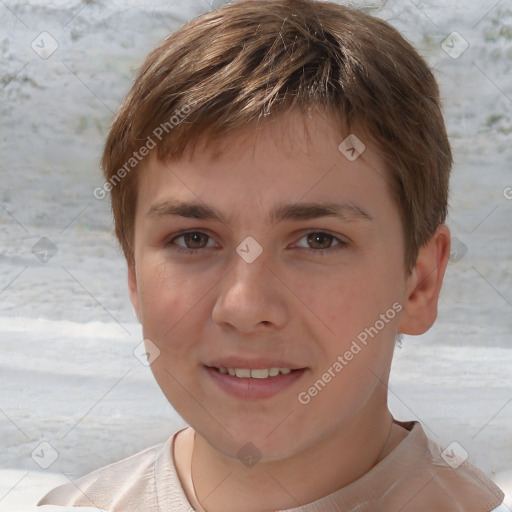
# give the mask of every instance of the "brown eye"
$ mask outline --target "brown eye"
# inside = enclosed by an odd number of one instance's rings
[[[208,236],[203,233],[199,232],[189,232],[182,235],[183,238],[187,247],[193,249],[201,248],[205,246],[205,244],[202,244],[201,241],[202,240],[207,242]],[[177,237],[180,238],[182,237]]]
[[[187,254],[197,254],[201,253],[203,249],[209,249],[214,247],[213,239],[208,235],[202,232],[196,231],[191,231],[189,232],[183,233],[173,238],[165,244],[166,247],[171,248],[180,253]]]
[[[343,239],[327,232],[323,231],[311,231],[303,236],[297,246],[302,249],[306,249],[311,254],[315,256],[325,256],[348,247],[349,243]]]
[[[335,238],[334,236],[324,232],[314,232],[307,235],[307,242],[312,245],[312,248],[321,250],[330,248],[332,243]]]

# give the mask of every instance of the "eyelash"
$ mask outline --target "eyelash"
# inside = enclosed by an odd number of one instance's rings
[[[317,249],[307,248],[316,256],[326,256],[326,253],[345,248],[348,244],[347,242],[326,231],[316,230],[312,230],[302,236],[301,239],[312,234],[323,234],[332,237],[333,241],[337,241],[338,244],[325,249]],[[178,246],[173,242],[176,240],[188,234],[200,234],[212,239],[209,235],[200,231],[187,231],[176,236],[166,243],[166,247],[176,245],[176,247],[172,249],[181,254],[196,255],[201,251],[202,251],[207,247],[194,249]]]

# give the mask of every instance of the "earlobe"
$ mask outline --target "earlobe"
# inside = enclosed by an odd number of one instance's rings
[[[134,308],[135,313],[140,323],[142,323],[141,319],[139,298],[137,284],[137,278],[136,273],[135,262],[128,262],[128,283],[130,299]]]
[[[398,332],[411,335],[419,335],[428,331],[437,318],[437,306],[442,284],[450,253],[450,231],[446,225],[440,225],[429,242],[420,248],[416,264],[409,279],[407,291],[404,301],[404,306]]]

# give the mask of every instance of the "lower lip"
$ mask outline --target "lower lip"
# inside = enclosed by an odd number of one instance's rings
[[[209,367],[205,367],[208,374],[217,384],[222,390],[231,395],[240,398],[269,398],[281,392],[290,387],[300,379],[304,374],[307,369],[302,369],[293,371],[288,374],[281,374],[277,376],[264,379],[250,378],[241,378],[227,374],[222,374],[214,368]]]

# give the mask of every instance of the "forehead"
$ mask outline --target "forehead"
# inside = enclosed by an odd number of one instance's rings
[[[254,127],[247,127],[217,139],[204,138],[178,159],[166,162],[157,161],[153,156],[141,174],[138,191],[140,203],[145,215],[151,210],[154,215],[169,206],[158,207],[169,199],[199,203],[207,200],[228,209],[237,207],[265,207],[265,216],[269,221],[284,213],[282,205],[286,203],[325,201],[333,204],[341,200],[346,206],[354,202],[354,198],[370,194],[385,195],[387,186],[387,174],[378,155],[367,141],[363,141],[354,134],[343,134],[332,118],[317,112],[308,115],[293,111],[265,121]],[[357,213],[357,204],[351,211]],[[356,151],[363,151],[358,157]]]
[[[325,148],[319,148],[319,141],[324,146],[328,144],[335,148],[344,138],[342,134],[345,129],[337,125],[335,118],[330,114],[317,108],[310,107],[307,112],[302,112],[297,109],[292,109],[260,119],[247,126],[237,127],[225,133],[207,133],[185,150],[184,158],[193,159],[197,152],[214,162],[223,157],[236,157],[235,153],[245,151],[254,153],[267,143],[272,143],[274,151],[290,158],[298,156],[303,158]]]

